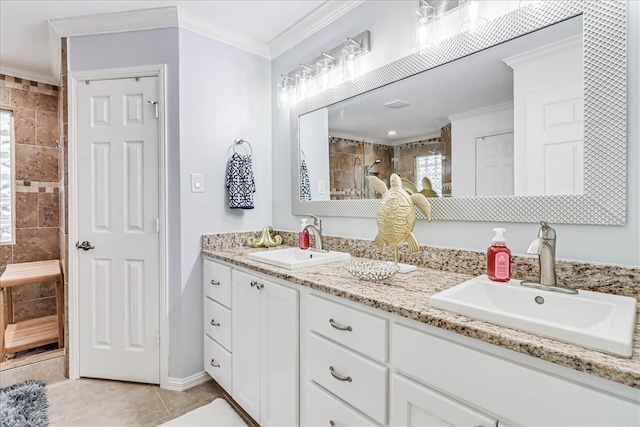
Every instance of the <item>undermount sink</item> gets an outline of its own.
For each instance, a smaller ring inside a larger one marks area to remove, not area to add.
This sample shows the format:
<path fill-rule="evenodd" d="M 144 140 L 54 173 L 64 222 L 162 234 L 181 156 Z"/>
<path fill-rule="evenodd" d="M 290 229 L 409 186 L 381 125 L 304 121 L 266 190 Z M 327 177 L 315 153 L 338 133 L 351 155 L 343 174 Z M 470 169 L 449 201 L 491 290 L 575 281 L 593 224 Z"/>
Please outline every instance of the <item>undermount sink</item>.
<path fill-rule="evenodd" d="M 634 298 L 616 295 L 580 290 L 578 294 L 567 294 L 524 287 L 516 279 L 506 283 L 493 282 L 486 276 L 480 276 L 431 296 L 430 303 L 433 308 L 446 310 L 472 318 L 524 331 L 563 341 L 619 356 L 628 357 L 632 355 L 632 346 L 636 317 L 637 302 Z"/>
<path fill-rule="evenodd" d="M 278 249 L 274 250 L 270 249 L 266 251 L 250 253 L 247 256 L 251 259 L 276 266 L 288 269 L 296 269 L 313 266 L 339 261 L 348 261 L 351 257 L 349 253 L 340 252 L 336 251 L 322 252 L 315 251 L 310 249 L 304 250 L 297 248 L 287 248 L 285 249 Z"/>

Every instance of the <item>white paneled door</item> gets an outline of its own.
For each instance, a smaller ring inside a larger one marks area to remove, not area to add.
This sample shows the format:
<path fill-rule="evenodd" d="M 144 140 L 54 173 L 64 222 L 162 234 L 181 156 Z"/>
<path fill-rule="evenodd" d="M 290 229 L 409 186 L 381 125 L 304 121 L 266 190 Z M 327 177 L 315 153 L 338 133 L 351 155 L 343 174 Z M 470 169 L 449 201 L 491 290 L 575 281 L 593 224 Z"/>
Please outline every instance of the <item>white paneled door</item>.
<path fill-rule="evenodd" d="M 78 251 L 78 294 L 79 376 L 151 383 L 159 383 L 159 191 L 159 125 L 157 113 L 158 77 L 136 78 L 84 82 L 77 85 L 77 192 L 78 208 L 77 219 L 80 248 L 69 248 Z"/>

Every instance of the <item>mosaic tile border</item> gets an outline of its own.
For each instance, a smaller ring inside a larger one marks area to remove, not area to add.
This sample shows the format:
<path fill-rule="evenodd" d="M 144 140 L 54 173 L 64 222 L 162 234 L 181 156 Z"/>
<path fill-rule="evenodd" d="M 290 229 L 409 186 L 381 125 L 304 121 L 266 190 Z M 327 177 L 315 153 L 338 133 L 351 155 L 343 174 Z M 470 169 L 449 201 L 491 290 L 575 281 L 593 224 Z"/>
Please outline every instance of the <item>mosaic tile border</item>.
<path fill-rule="evenodd" d="M 57 86 L 35 81 L 11 76 L 3 74 L 0 74 L 0 87 L 5 87 L 13 89 L 17 89 L 41 94 L 58 96 L 59 92 L 59 87 Z"/>
<path fill-rule="evenodd" d="M 60 193 L 60 182 L 45 182 L 33 181 L 15 180 L 15 189 L 16 193 Z"/>

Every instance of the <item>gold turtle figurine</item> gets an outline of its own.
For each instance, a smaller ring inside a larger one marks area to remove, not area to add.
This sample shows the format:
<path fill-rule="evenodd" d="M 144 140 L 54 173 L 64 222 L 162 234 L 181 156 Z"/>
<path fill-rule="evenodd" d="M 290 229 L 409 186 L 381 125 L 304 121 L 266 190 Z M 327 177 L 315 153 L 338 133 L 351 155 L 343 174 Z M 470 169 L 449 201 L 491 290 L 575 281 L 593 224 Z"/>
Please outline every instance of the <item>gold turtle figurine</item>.
<path fill-rule="evenodd" d="M 392 174 L 390 178 L 391 188 L 387 190 L 386 183 L 374 176 L 367 177 L 372 188 L 383 196 L 377 214 L 378 233 L 374 240 L 374 242 L 382 252 L 385 242 L 392 247 L 394 255 L 394 261 L 398 263 L 398 246 L 405 242 L 408 242 L 408 253 L 416 253 L 419 249 L 419 244 L 412 232 L 416 221 L 415 204 L 425 215 L 427 220 L 431 221 L 431 205 L 425 196 L 419 193 L 410 194 L 403 188 L 401 178 L 396 174 Z"/>

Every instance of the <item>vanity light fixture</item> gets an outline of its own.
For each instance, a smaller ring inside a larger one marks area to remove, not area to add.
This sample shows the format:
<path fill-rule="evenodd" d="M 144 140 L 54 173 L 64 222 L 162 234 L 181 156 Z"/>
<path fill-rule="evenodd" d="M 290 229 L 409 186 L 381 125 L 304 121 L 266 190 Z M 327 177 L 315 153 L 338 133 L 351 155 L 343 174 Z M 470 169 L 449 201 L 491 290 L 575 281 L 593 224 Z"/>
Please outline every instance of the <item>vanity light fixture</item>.
<path fill-rule="evenodd" d="M 330 72 L 334 66 L 334 62 L 335 58 L 331 55 L 322 51 L 322 59 L 316 62 L 316 74 L 317 90 L 318 92 L 326 90 L 331 87 Z"/>
<path fill-rule="evenodd" d="M 296 100 L 303 99 L 310 95 L 309 88 L 309 80 L 313 75 L 313 69 L 306 65 L 300 63 L 300 69 L 298 73 L 296 73 Z"/>
<path fill-rule="evenodd" d="M 343 81 L 349 81 L 354 79 L 360 75 L 360 71 L 358 65 L 358 60 L 362 53 L 362 47 L 360 43 L 354 39 L 348 38 L 348 43 L 343 49 L 342 65 L 343 71 Z"/>
<path fill-rule="evenodd" d="M 413 50 L 416 53 L 423 54 L 434 42 L 436 11 L 434 7 L 425 0 L 419 0 L 419 7 L 415 12 L 414 19 L 415 19 L 413 31 L 414 32 L 413 39 L 414 43 Z"/>
<path fill-rule="evenodd" d="M 302 64 L 297 68 L 283 75 L 283 80 L 278 85 L 278 97 L 285 86 L 284 75 L 290 85 L 288 91 L 290 104 L 308 98 L 316 93 L 330 89 L 341 81 L 339 73 L 341 69 L 350 71 L 349 77 L 342 80 L 351 80 L 358 75 L 357 61 L 359 57 L 370 51 L 370 31 L 366 30 L 325 52 L 308 62 Z M 345 69 L 345 61 L 349 62 Z M 280 101 L 277 106 L 284 105 Z M 288 108 L 284 106 L 280 108 Z"/>
<path fill-rule="evenodd" d="M 460 31 L 463 32 L 467 31 L 470 33 L 474 32 L 480 27 L 488 22 L 487 18 L 482 17 L 480 11 L 480 1 L 476 0 L 459 0 L 459 15 L 461 24 L 460 27 Z"/>
<path fill-rule="evenodd" d="M 292 94 L 293 87 L 292 83 L 294 79 L 287 75 L 283 74 L 281 76 L 281 81 L 278 85 L 277 98 L 277 104 L 278 108 L 284 109 L 288 108 L 292 100 L 293 92 Z"/>

